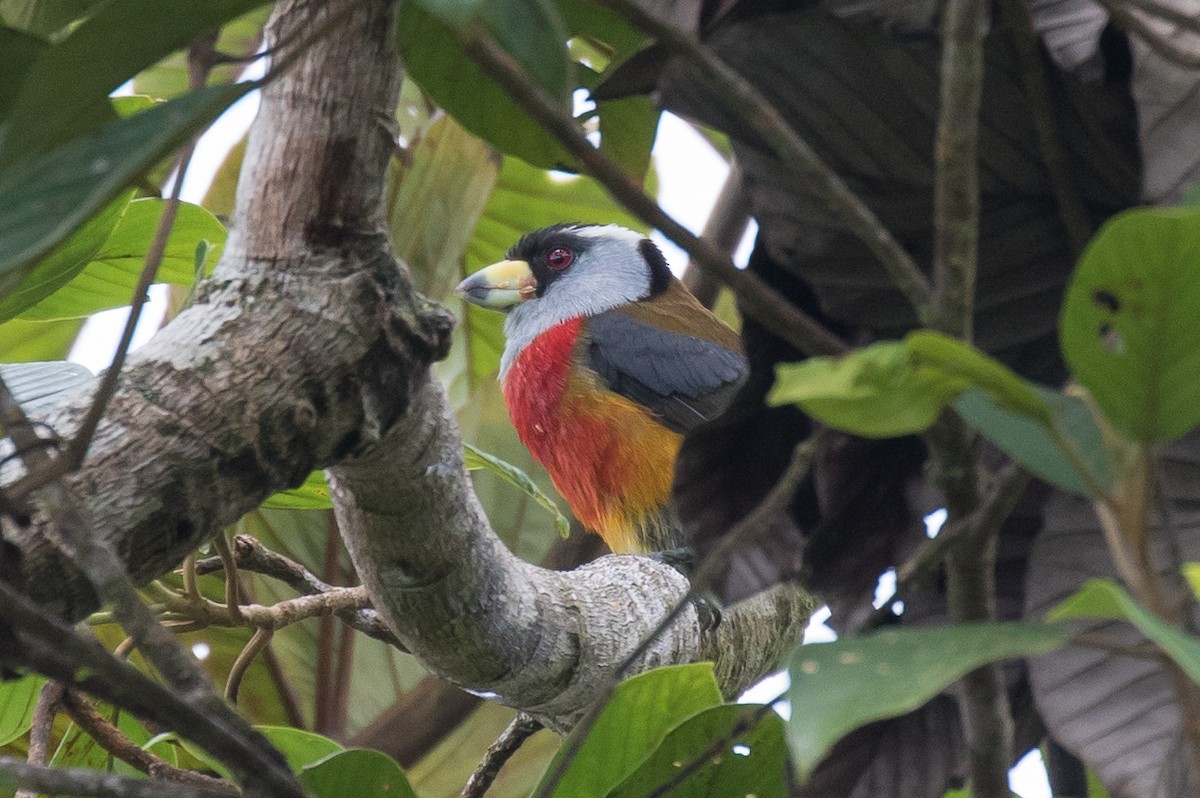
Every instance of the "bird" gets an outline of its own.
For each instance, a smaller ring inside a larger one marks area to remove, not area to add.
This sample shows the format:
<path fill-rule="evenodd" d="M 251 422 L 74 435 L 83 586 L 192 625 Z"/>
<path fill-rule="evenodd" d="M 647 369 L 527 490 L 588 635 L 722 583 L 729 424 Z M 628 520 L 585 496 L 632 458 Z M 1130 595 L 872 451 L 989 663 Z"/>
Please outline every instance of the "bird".
<path fill-rule="evenodd" d="M 688 543 L 670 501 L 675 462 L 684 435 L 721 413 L 749 372 L 738 335 L 703 306 L 672 273 L 661 250 L 646 236 L 618 225 L 562 223 L 527 233 L 507 252 L 506 259 L 473 273 L 458 285 L 454 293 L 469 303 L 506 313 L 505 342 L 499 372 L 505 404 L 518 435 L 585 528 L 600 535 L 614 553 L 644 553 L 685 550 Z"/>

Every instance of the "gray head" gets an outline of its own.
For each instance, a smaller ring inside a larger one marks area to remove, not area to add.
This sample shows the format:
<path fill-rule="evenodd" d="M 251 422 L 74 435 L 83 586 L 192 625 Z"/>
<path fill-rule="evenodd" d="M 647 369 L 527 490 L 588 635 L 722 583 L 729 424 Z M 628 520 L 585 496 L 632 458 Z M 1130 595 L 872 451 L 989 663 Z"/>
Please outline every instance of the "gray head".
<path fill-rule="evenodd" d="M 474 304 L 507 312 L 505 330 L 507 341 L 501 365 L 502 379 L 518 352 L 548 329 L 577 317 L 595 315 L 622 305 L 652 297 L 667 288 L 673 278 L 661 251 L 648 239 L 634 231 L 615 225 L 560 224 L 524 235 L 507 253 L 507 259 L 473 274 L 458 286 L 455 293 Z"/>

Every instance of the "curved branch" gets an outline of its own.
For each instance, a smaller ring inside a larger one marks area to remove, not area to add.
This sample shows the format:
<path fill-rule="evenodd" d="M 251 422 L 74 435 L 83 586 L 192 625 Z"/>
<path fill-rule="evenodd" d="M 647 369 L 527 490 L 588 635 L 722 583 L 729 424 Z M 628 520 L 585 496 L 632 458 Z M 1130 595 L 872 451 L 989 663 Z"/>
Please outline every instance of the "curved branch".
<path fill-rule="evenodd" d="M 687 580 L 672 568 L 645 557 L 610 557 L 572 572 L 547 571 L 514 558 L 489 528 L 463 465 L 457 426 L 428 365 L 446 351 L 450 321 L 446 313 L 414 292 L 410 275 L 388 252 L 382 209 L 384 174 L 395 143 L 379 121 L 393 115 L 400 73 L 393 41 L 392 2 L 357 0 L 351 21 L 299 58 L 289 74 L 267 87 L 248 145 L 229 239 L 217 270 L 188 308 L 130 360 L 82 470 L 68 481 L 86 503 L 98 534 L 126 561 L 135 578 L 143 581 L 162 573 L 272 492 L 299 483 L 313 468 L 338 463 L 330 472 L 337 513 L 355 564 L 379 611 L 403 643 L 447 680 L 521 708 L 558 730 L 565 730 L 594 696 L 592 692 L 687 591 Z M 768 670 L 798 637 L 810 608 L 806 595 L 782 589 L 731 608 L 714 634 L 704 634 L 691 607 L 638 662 L 635 669 L 711 658 L 725 693 L 734 694 Z M 5 526 L 5 535 L 23 549 L 21 564 L 34 598 L 57 613 L 77 619 L 94 607 L 96 597 L 75 568 L 42 540 L 44 518 L 27 527 Z M 298 27 L 321 23 L 347 4 L 292 0 L 276 7 L 269 39 L 286 42 Z M 52 420 L 66 432 L 83 411 L 78 400 Z"/>

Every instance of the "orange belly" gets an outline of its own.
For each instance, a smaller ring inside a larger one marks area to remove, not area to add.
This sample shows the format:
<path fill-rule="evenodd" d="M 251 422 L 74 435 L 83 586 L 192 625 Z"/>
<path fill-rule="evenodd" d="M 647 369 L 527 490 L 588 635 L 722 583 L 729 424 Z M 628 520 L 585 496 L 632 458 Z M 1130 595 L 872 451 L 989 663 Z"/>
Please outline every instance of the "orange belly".
<path fill-rule="evenodd" d="M 542 335 L 519 354 L 505 379 L 504 392 L 510 415 L 520 437 L 537 461 L 545 466 L 557 488 L 585 527 L 600 534 L 612 550 L 620 552 L 646 551 L 643 530 L 658 519 L 669 500 L 675 459 L 681 442 L 681 436 L 658 423 L 644 407 L 608 390 L 587 370 L 576 366 L 575 351 L 582 320 L 573 320 Z"/>

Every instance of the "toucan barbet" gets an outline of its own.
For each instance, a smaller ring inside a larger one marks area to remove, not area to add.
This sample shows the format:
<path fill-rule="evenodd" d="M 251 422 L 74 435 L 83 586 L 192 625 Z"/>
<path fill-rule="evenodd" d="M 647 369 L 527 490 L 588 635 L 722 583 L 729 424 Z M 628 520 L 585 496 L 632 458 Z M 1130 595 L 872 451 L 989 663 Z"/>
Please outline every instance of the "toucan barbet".
<path fill-rule="evenodd" d="M 585 527 L 600 534 L 614 553 L 650 552 L 686 547 L 670 498 L 675 461 L 684 433 L 723 411 L 748 371 L 737 335 L 700 304 L 672 273 L 660 249 L 643 235 L 616 225 L 560 224 L 527 234 L 507 252 L 507 259 L 474 273 L 455 289 L 468 302 L 507 313 L 500 378 L 509 415 L 523 443 L 548 471 L 555 486 Z"/>

